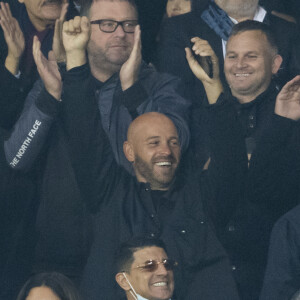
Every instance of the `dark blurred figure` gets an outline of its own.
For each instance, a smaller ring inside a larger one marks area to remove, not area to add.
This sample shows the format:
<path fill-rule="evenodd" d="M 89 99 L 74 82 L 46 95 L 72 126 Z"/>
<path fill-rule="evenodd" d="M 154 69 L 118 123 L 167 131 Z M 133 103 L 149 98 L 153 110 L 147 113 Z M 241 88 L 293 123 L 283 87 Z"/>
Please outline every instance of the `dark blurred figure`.
<path fill-rule="evenodd" d="M 62 274 L 55 272 L 50 273 L 40 273 L 33 276 L 26 282 L 17 296 L 17 300 L 65 300 L 80 300 L 81 298 L 74 284 L 67 277 Z"/>
<path fill-rule="evenodd" d="M 0 103 L 1 107 L 0 118 L 0 126 L 6 129 L 10 129 L 18 117 L 23 107 L 24 100 L 38 77 L 32 54 L 32 43 L 34 34 L 38 36 L 42 44 L 42 51 L 47 57 L 49 52 L 52 48 L 52 42 L 55 20 L 61 17 L 62 12 L 65 11 L 68 0 L 58 0 L 54 1 L 46 0 L 9 0 L 7 3 L 1 2 L 0 11 L 1 22 L 0 23 L 2 29 L 0 32 Z M 72 2 L 68 6 L 67 18 L 73 17 L 77 13 Z"/>
<path fill-rule="evenodd" d="M 5 155 L 3 151 L 3 144 L 23 108 L 25 99 L 34 82 L 38 77 L 32 54 L 32 40 L 34 35 L 38 35 L 42 41 L 42 47 L 45 54 L 52 48 L 52 38 L 55 19 L 60 17 L 63 6 L 63 1 L 30 0 L 10 0 L 6 3 L 1 2 L 0 7 L 0 101 L 0 139 L 1 143 L 0 158 L 0 232 L 1 246 L 0 269 L 0 298 L 6 300 L 15 299 L 15 293 L 30 273 L 34 246 L 36 241 L 35 226 L 36 215 L 38 203 L 35 197 L 37 179 L 34 172 L 25 174 L 17 172 L 12 172 L 5 161 Z M 66 17 L 73 16 L 75 12 L 71 2 Z"/>
<path fill-rule="evenodd" d="M 260 2 L 262 6 L 263 6 L 269 11 L 273 12 L 274 14 L 276 13 L 280 13 L 285 14 L 292 17 L 297 22 L 298 30 L 300 30 L 300 2 L 297 0 L 261 0 Z"/>

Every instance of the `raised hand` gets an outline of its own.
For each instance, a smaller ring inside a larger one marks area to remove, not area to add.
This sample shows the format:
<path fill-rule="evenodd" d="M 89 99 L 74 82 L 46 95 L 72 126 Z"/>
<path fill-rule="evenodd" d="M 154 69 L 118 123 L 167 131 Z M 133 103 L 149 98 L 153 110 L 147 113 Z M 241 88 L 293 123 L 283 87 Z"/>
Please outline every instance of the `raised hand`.
<path fill-rule="evenodd" d="M 86 48 L 91 34 L 90 23 L 87 17 L 80 17 L 78 16 L 73 19 L 66 22 L 64 22 L 62 35 L 63 39 L 63 44 L 66 52 L 67 62 L 67 71 L 75 67 L 80 66 L 86 63 Z"/>
<path fill-rule="evenodd" d="M 19 67 L 20 60 L 25 48 L 25 42 L 23 33 L 20 27 L 18 21 L 12 16 L 9 5 L 10 4 L 6 3 L 0 2 L 0 24 L 4 33 L 4 37 L 8 47 L 8 54 L 5 63 L 5 67 L 13 74 L 17 74 Z"/>
<path fill-rule="evenodd" d="M 44 83 L 45 87 L 49 94 L 51 94 L 55 99 L 60 100 L 62 91 L 62 80 L 53 50 L 49 52 L 48 59 L 42 54 L 41 49 L 41 44 L 36 35 L 33 40 L 33 56 L 40 76 Z"/>
<path fill-rule="evenodd" d="M 191 70 L 198 79 L 202 81 L 206 92 L 209 103 L 212 104 L 216 102 L 219 96 L 223 90 L 223 87 L 219 77 L 219 64 L 218 59 L 213 50 L 208 42 L 197 37 L 190 39 L 194 44 L 192 48 L 193 49 L 185 48 L 186 53 L 186 57 Z M 212 77 L 209 76 L 209 72 L 208 59 L 210 59 L 212 66 Z M 192 53 L 192 50 L 199 58 L 199 63 L 196 59 Z"/>
<path fill-rule="evenodd" d="M 52 49 L 54 52 L 57 62 L 65 62 L 66 60 L 66 55 L 62 40 L 62 35 L 63 23 L 65 19 L 69 5 L 68 0 L 63 0 L 62 8 L 61 11 L 60 18 L 56 20 L 53 40 Z"/>
<path fill-rule="evenodd" d="M 141 32 L 140 27 L 138 24 L 135 29 L 134 36 L 134 45 L 130 55 L 128 59 L 122 66 L 120 72 L 120 78 L 122 89 L 123 91 L 129 88 L 137 81 L 139 73 L 141 62 L 142 57 L 141 52 Z"/>
<path fill-rule="evenodd" d="M 300 75 L 298 75 L 284 86 L 276 98 L 275 113 L 279 115 L 296 121 L 300 120 Z"/>

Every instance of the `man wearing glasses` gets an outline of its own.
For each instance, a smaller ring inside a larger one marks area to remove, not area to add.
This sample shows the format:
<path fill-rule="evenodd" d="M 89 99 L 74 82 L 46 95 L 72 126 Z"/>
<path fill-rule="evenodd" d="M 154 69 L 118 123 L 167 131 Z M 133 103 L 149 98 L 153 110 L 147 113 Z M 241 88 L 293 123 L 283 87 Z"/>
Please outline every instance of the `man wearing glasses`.
<path fill-rule="evenodd" d="M 174 289 L 174 277 L 173 270 L 178 264 L 175 260 L 169 259 L 166 253 L 166 249 L 164 243 L 159 239 L 143 237 L 137 237 L 126 242 L 121 245 L 116 256 L 116 269 L 117 273 L 115 278 L 120 287 L 125 291 L 128 300 L 136 300 L 140 299 L 153 300 L 167 300 L 171 299 Z"/>
<path fill-rule="evenodd" d="M 217 153 L 211 166 L 219 162 L 218 169 L 210 169 L 215 179 L 200 187 L 201 179 L 190 170 L 178 169 L 182 150 L 182 128 L 178 125 L 182 118 L 173 110 L 185 108 L 178 106 L 173 91 L 167 87 L 173 79 L 160 75 L 137 63 L 140 52 L 139 29 L 136 25 L 134 35 L 123 30 L 130 30 L 136 17 L 134 6 L 128 1 L 108 1 L 100 0 L 92 3 L 90 11 L 84 10 L 94 24 L 84 16 L 64 23 L 62 36 L 66 53 L 67 71 L 63 76 L 63 86 L 54 62 L 49 61 L 41 54 L 39 42 L 35 38 L 33 49 L 35 60 L 45 85 L 43 92 L 37 100 L 49 120 L 56 120 L 59 104 L 63 110 L 58 120 L 66 140 L 67 161 L 72 162 L 72 167 L 81 196 L 90 212 L 95 215 L 93 243 L 81 282 L 81 290 L 85 298 L 90 300 L 107 299 L 119 299 L 113 270 L 114 258 L 113 253 L 121 243 L 135 236 L 144 235 L 158 237 L 165 242 L 169 255 L 178 262 L 178 271 L 175 275 L 176 287 L 173 299 L 187 299 L 234 300 L 238 299 L 227 256 L 212 230 L 204 212 L 203 204 L 214 192 L 224 198 L 223 191 L 217 188 L 219 182 L 225 185 L 224 193 L 231 189 L 227 189 L 228 178 L 237 170 L 236 158 L 240 149 L 236 146 L 237 142 L 229 140 L 234 129 L 217 131 L 223 137 L 213 139 L 217 144 L 214 148 L 218 152 L 222 151 L 230 154 L 222 161 Z M 115 123 L 122 125 L 115 133 L 123 133 L 121 150 L 134 171 L 135 177 L 118 165 L 115 145 L 110 130 Z M 133 121 L 125 107 L 124 92 L 136 88 L 148 93 L 147 100 L 139 104 L 135 102 L 130 104 L 129 110 L 137 116 Z M 69 166 L 61 160 L 61 149 L 56 150 L 54 159 L 60 158 L 62 172 Z M 46 118 L 39 126 L 39 132 L 46 130 L 48 125 Z M 73 201 L 61 199 L 65 207 L 73 207 Z M 122 94 L 120 102 L 112 103 L 115 93 Z M 96 97 L 100 97 L 100 102 L 95 100 L 93 85 L 99 85 Z M 102 32 L 98 23 L 106 30 L 116 29 L 113 33 Z M 216 116 L 211 124 L 219 123 L 220 116 Z M 161 258 L 152 257 L 144 260 L 155 259 L 160 266 Z M 57 184 L 61 184 L 63 175 L 59 174 Z M 103 110 L 109 104 L 114 107 L 109 111 Z M 64 180 L 64 195 L 69 182 Z M 34 137 L 31 143 L 27 145 L 27 151 L 32 148 Z M 112 67 L 120 70 L 113 74 Z M 55 211 L 59 217 L 61 213 L 57 208 Z M 87 63 L 87 59 L 90 65 L 91 75 Z M 88 57 L 84 54 L 87 47 Z M 224 142 L 225 137 L 229 134 L 229 138 Z M 54 136 L 56 142 L 60 136 Z M 231 123 L 230 115 L 227 124 Z M 47 72 L 53 66 L 52 72 Z M 227 152 L 223 147 L 229 147 Z M 144 265 L 140 261 L 138 266 Z"/>
<path fill-rule="evenodd" d="M 142 61 L 140 31 L 136 6 L 133 0 L 96 1 L 88 0 L 81 6 L 81 15 L 89 18 L 91 26 L 91 33 L 87 48 L 88 65 L 84 65 L 78 70 L 77 77 L 83 84 L 88 80 L 93 88 L 98 102 L 98 106 L 102 117 L 102 124 L 109 137 L 117 161 L 131 171 L 131 166 L 123 155 L 123 144 L 129 124 L 136 116 L 149 111 L 159 111 L 167 114 L 173 121 L 178 129 L 182 146 L 184 150 L 189 143 L 189 132 L 187 124 L 189 103 L 177 93 L 178 79 L 165 74 L 159 74 L 152 68 L 148 66 Z M 78 54 L 77 61 L 84 59 Z M 74 20 L 74 27 L 78 26 L 78 22 Z M 91 72 L 88 78 L 84 77 Z"/>
<path fill-rule="evenodd" d="M 117 162 L 132 172 L 132 166 L 126 159 L 123 153 L 123 144 L 129 124 L 135 117 L 148 111 L 158 111 L 165 112 L 174 122 L 180 135 L 182 147 L 187 146 L 189 139 L 189 133 L 187 121 L 188 102 L 176 92 L 178 81 L 175 77 L 159 74 L 152 68 L 141 61 L 140 29 L 137 25 L 137 14 L 136 9 L 132 1 L 86 1 L 82 2 L 81 12 L 87 15 L 92 24 L 88 33 L 82 36 L 83 40 L 76 40 L 76 34 L 72 35 L 72 45 L 78 47 L 73 62 L 69 61 L 70 66 L 74 65 L 79 66 L 73 74 L 81 93 L 83 102 L 90 98 L 97 102 L 96 110 L 101 112 L 102 125 L 109 138 L 111 149 Z M 38 165 L 38 200 L 41 204 L 39 208 L 36 228 L 39 232 L 39 242 L 45 243 L 40 249 L 41 257 L 35 259 L 43 262 L 43 271 L 53 269 L 53 265 L 63 265 L 62 261 L 66 262 L 71 270 L 75 269 L 77 275 L 81 270 L 81 262 L 85 261 L 88 247 L 89 227 L 86 214 L 82 206 L 82 199 L 70 160 L 65 136 L 62 129 L 60 114 L 55 114 L 50 117 L 45 114 L 44 105 L 40 103 L 46 101 L 57 113 L 62 105 L 59 101 L 47 100 L 44 94 L 44 87 L 39 81 L 26 99 L 26 106 L 11 135 L 6 142 L 5 147 L 8 162 L 13 169 L 24 170 L 29 170 Z M 61 95 L 57 92 L 55 83 L 60 81 L 60 73 L 50 85 L 51 95 L 60 99 Z M 81 18 L 77 17 L 68 24 L 79 33 L 78 22 Z M 46 77 L 50 78 L 52 69 L 47 71 Z M 78 92 L 74 88 L 72 98 Z M 88 63 L 86 63 L 86 52 L 88 57 Z M 66 249 L 65 244 L 72 245 Z M 64 88 L 68 83 L 64 82 Z M 35 120 L 39 121 L 34 125 Z M 32 136 L 28 136 L 29 131 Z"/>

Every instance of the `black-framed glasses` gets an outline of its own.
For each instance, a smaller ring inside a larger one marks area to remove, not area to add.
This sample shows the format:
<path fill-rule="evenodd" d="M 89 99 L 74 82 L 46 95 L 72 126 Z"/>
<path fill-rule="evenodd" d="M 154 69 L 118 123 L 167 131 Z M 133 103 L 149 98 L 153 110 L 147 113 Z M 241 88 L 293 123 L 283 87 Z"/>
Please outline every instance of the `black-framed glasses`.
<path fill-rule="evenodd" d="M 163 259 L 162 261 L 152 260 L 148 260 L 143 264 L 145 265 L 140 265 L 133 268 L 136 269 L 136 268 L 144 270 L 144 271 L 153 272 L 157 270 L 159 264 L 163 264 L 165 268 L 167 271 L 174 270 L 174 269 L 178 264 L 177 262 L 171 259 Z"/>
<path fill-rule="evenodd" d="M 98 24 L 99 26 L 99 28 L 102 32 L 109 33 L 115 32 L 118 26 L 120 25 L 125 33 L 134 33 L 135 29 L 135 28 L 138 24 L 138 20 L 132 20 L 118 21 L 106 19 L 101 19 L 103 20 L 96 20 L 89 22 L 92 24 Z"/>

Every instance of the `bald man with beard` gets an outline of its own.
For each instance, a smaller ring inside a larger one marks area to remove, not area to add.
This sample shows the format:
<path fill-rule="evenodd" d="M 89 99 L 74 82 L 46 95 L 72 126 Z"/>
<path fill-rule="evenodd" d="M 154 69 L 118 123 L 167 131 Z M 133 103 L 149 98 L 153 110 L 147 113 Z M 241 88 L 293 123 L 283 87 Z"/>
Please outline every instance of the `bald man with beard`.
<path fill-rule="evenodd" d="M 103 129 L 99 130 L 95 120 L 99 121 L 99 115 L 91 103 L 82 105 L 82 101 L 72 98 L 66 100 L 64 112 L 67 118 L 66 127 L 69 134 L 69 142 L 71 157 L 80 188 L 88 209 L 96 216 L 94 240 L 84 273 L 81 288 L 83 295 L 88 299 L 98 299 L 100 294 L 103 299 L 121 299 L 114 281 L 113 266 L 113 252 L 123 242 L 133 237 L 142 235 L 156 237 L 163 240 L 170 256 L 179 263 L 175 277 L 176 285 L 174 299 L 238 299 L 226 255 L 210 226 L 203 207 L 208 197 L 212 197 L 211 193 L 220 190 L 208 191 L 216 182 L 220 183 L 230 171 L 224 172 L 219 164 L 220 178 L 215 178 L 205 186 L 200 186 L 200 182 L 208 183 L 203 177 L 201 181 L 197 175 L 182 168 L 179 172 L 180 148 L 177 130 L 172 121 L 163 114 L 152 112 L 141 115 L 132 122 L 128 131 L 128 138 L 124 145 L 125 156 L 133 165 L 135 177 L 116 165 L 111 148 Z M 238 157 L 236 151 L 232 151 L 233 158 L 224 163 L 231 164 L 231 171 L 236 171 L 238 165 L 232 161 Z M 232 141 L 228 140 L 228 146 L 232 148 Z M 64 94 L 67 98 L 70 85 Z M 232 182 L 234 177 L 230 174 Z M 72 134 L 76 132 L 76 137 Z"/>
<path fill-rule="evenodd" d="M 207 175 L 203 177 L 180 164 L 181 149 L 177 129 L 169 117 L 157 112 L 144 113 L 133 120 L 128 129 L 127 139 L 123 145 L 124 155 L 133 166 L 135 177 L 116 163 L 110 143 L 101 124 L 101 116 L 97 108 L 97 103 L 91 98 L 86 98 L 84 102 L 81 93 L 84 88 L 79 86 L 74 75 L 76 68 L 70 68 L 64 78 L 63 113 L 65 131 L 68 138 L 69 152 L 81 194 L 90 212 L 95 214 L 94 239 L 81 284 L 81 291 L 86 299 L 122 299 L 122 295 L 114 279 L 113 254 L 120 244 L 133 237 L 144 235 L 162 239 L 170 256 L 178 262 L 178 271 L 174 274 L 176 285 L 173 299 L 214 299 L 219 300 L 238 299 L 236 288 L 231 273 L 227 256 L 210 226 L 210 222 L 207 218 L 204 207 L 214 197 L 226 197 L 226 192 L 234 192 L 229 186 L 237 187 L 242 164 L 246 168 L 246 161 L 240 160 L 244 149 L 231 125 L 231 114 L 222 115 L 211 113 L 211 130 L 214 158 Z M 229 128 L 218 127 L 219 122 L 224 123 L 223 116 Z M 221 151 L 220 143 L 225 144 L 228 151 Z"/>

